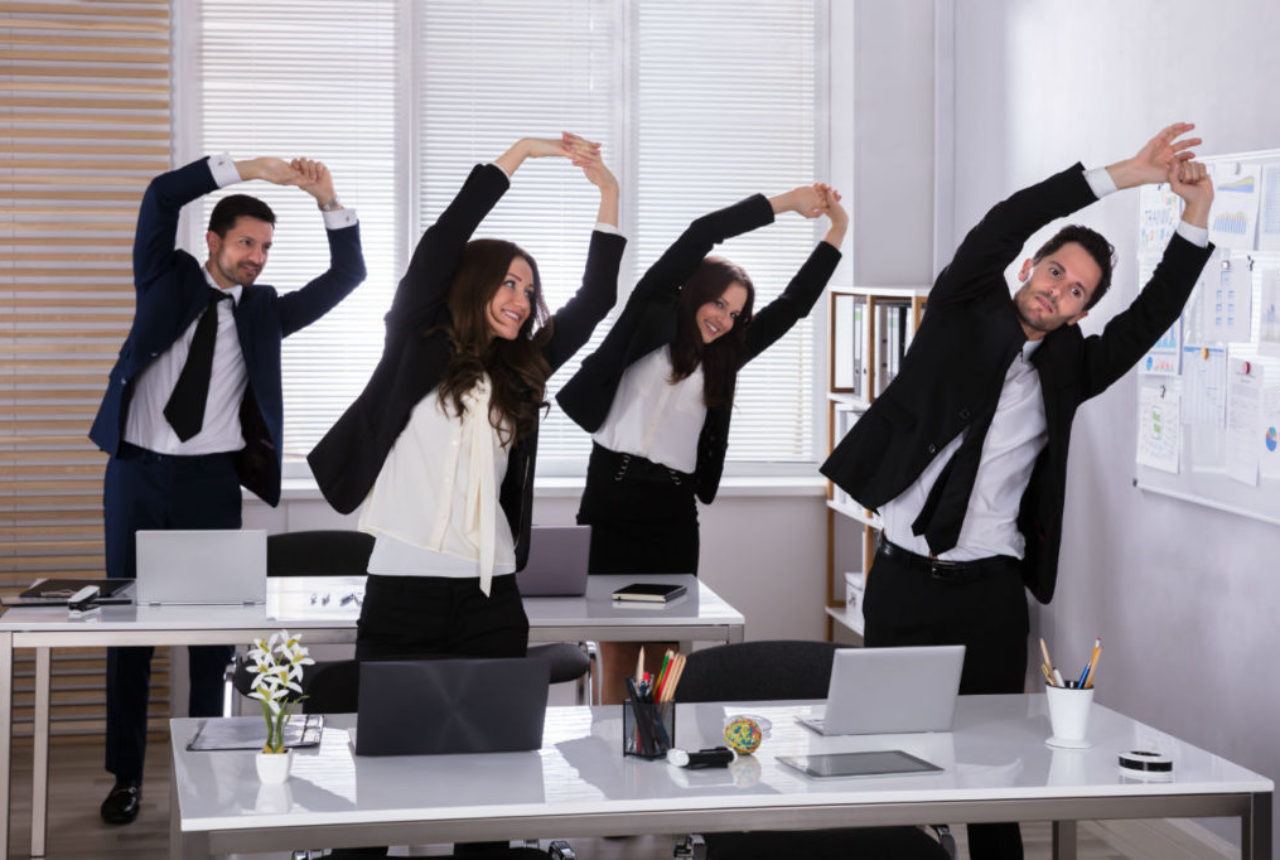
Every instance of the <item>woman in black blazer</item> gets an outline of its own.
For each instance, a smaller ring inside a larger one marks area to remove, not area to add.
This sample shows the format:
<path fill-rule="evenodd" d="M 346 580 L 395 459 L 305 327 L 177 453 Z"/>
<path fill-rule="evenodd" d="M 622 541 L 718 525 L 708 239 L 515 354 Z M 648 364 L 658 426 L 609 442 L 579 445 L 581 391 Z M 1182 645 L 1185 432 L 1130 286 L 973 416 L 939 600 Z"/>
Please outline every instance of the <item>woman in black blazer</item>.
<path fill-rule="evenodd" d="M 699 547 L 696 498 L 709 505 L 715 497 L 723 467 L 737 372 L 808 314 L 837 265 L 848 220 L 837 192 L 820 183 L 769 198 L 759 195 L 696 219 L 638 282 L 618 320 L 600 346 L 556 395 L 559 405 L 595 439 L 577 522 L 592 525 L 590 569 L 593 573 L 697 573 Z M 753 315 L 754 288 L 745 271 L 724 259 L 706 256 L 717 243 L 772 222 L 776 214 L 791 210 L 807 218 L 828 215 L 831 228 L 780 296 Z M 606 655 L 605 666 L 635 666 L 636 650 L 614 648 Z M 660 648 L 650 648 L 649 658 L 660 661 Z M 618 692 L 612 682 L 605 692 L 611 697 Z"/>
<path fill-rule="evenodd" d="M 356 639 L 358 658 L 447 654 L 470 656 L 524 656 L 529 625 L 513 578 L 527 556 L 538 418 L 548 376 L 582 346 L 615 302 L 617 273 L 625 241 L 616 230 L 619 186 L 599 157 L 598 146 L 568 133 L 559 140 L 522 139 L 492 164 L 476 166 L 456 198 L 421 238 L 387 315 L 385 350 L 366 387 L 308 458 L 322 491 L 334 508 L 346 514 L 361 505 L 360 528 L 377 536 Z M 509 186 L 509 178 L 525 159 L 548 156 L 570 158 L 601 191 L 599 223 L 592 236 L 582 287 L 569 302 L 548 318 L 534 258 L 510 242 L 469 237 Z"/>

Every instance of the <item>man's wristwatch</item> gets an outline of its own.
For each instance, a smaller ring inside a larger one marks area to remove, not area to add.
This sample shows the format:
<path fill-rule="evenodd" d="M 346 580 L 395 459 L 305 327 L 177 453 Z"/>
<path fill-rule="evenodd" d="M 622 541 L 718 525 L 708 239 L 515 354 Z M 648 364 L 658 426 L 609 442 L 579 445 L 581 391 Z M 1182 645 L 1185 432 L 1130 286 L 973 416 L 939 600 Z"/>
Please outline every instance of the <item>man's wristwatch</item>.
<path fill-rule="evenodd" d="M 335 196 L 334 198 L 317 206 L 323 212 L 331 212 L 342 208 L 341 204 L 338 198 Z"/>

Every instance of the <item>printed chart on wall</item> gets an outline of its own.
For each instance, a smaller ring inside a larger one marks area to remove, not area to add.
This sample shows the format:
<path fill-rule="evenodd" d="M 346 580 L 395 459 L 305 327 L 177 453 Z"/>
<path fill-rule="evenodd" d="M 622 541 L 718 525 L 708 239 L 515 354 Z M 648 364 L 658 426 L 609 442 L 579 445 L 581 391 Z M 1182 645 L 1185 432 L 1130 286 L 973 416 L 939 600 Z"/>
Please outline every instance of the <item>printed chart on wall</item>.
<path fill-rule="evenodd" d="M 1280 524 L 1280 150 L 1207 158 L 1216 193 L 1209 219 L 1209 233 L 1216 250 L 1203 271 L 1182 316 L 1139 363 L 1135 484 L 1140 488 Z M 1138 230 L 1139 284 L 1147 283 L 1181 217 L 1181 201 L 1164 185 L 1142 189 Z"/>

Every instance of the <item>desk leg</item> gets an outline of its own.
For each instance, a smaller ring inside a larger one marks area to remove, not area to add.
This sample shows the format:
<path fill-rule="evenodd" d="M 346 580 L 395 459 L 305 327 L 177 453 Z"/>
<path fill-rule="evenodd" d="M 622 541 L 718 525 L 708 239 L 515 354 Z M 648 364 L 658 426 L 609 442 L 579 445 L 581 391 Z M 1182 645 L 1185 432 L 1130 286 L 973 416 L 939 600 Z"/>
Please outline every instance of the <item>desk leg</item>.
<path fill-rule="evenodd" d="M 1073 820 L 1052 822 L 1052 857 L 1056 860 L 1076 860 L 1077 854 L 1077 822 Z"/>
<path fill-rule="evenodd" d="M 1241 854 L 1242 860 L 1272 860 L 1272 793 L 1259 793 L 1252 795 L 1251 810 L 1242 817 L 1242 829 Z"/>
<path fill-rule="evenodd" d="M 33 720 L 33 748 L 31 842 L 31 857 L 45 857 L 46 850 L 49 761 L 51 677 L 51 653 L 49 647 L 35 648 L 35 694 Z"/>
<path fill-rule="evenodd" d="M 10 815 L 10 795 L 12 736 L 13 668 L 13 642 L 11 633 L 0 633 L 0 854 L 8 856 L 8 850 Z"/>

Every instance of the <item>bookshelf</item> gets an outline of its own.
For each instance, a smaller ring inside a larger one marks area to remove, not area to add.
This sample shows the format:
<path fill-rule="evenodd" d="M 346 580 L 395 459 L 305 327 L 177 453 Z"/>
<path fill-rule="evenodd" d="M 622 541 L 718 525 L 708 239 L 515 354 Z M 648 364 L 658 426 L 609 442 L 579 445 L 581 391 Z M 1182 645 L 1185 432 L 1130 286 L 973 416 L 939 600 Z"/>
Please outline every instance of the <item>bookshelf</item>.
<path fill-rule="evenodd" d="M 828 290 L 829 314 L 827 416 L 828 454 L 894 377 L 924 313 L 928 287 L 833 287 Z M 846 574 L 863 583 L 873 557 L 881 519 L 859 505 L 828 481 L 827 504 L 827 558 L 826 631 L 828 640 L 840 639 L 855 644 L 861 643 L 862 623 L 860 600 L 850 602 Z"/>

